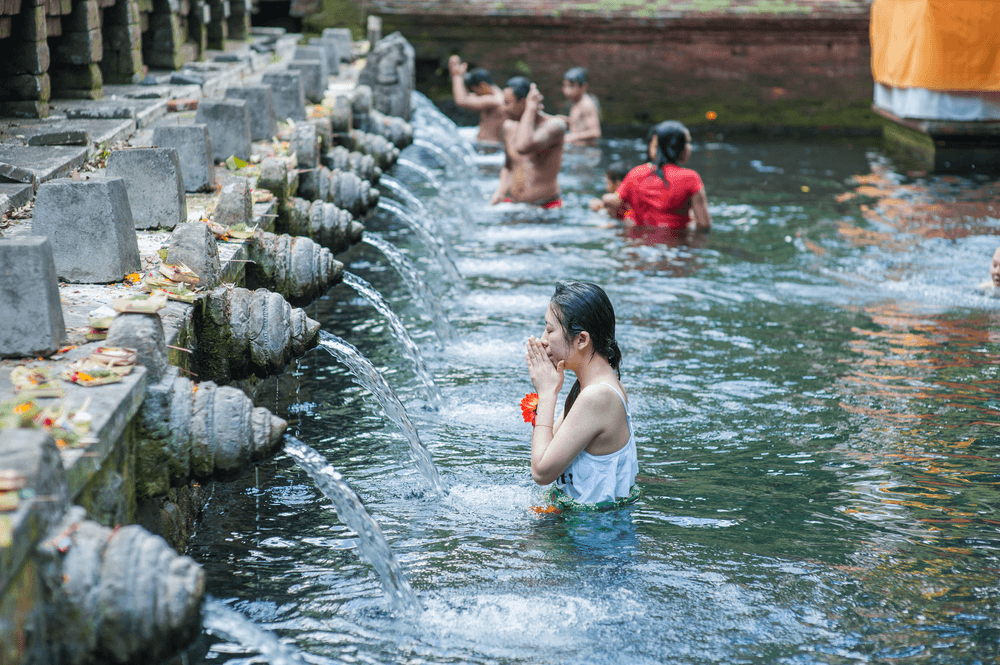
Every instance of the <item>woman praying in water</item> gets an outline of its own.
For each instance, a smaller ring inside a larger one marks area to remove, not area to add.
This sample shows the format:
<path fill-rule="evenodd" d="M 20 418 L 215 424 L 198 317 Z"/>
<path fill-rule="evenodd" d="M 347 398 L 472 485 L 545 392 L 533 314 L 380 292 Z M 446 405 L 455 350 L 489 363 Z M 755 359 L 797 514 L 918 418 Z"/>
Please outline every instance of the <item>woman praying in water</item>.
<path fill-rule="evenodd" d="M 545 315 L 545 330 L 541 338 L 529 337 L 526 347 L 526 361 L 532 383 L 538 395 L 531 445 L 531 471 L 533 480 L 540 485 L 557 484 L 546 496 L 557 508 L 580 507 L 594 509 L 608 509 L 634 502 L 640 495 L 634 483 L 638 468 L 636 444 L 626 393 L 619 380 L 621 353 L 615 339 L 615 317 L 612 304 L 602 288 L 589 282 L 567 281 L 558 283 Z M 572 371 L 577 377 L 559 417 L 555 417 L 556 401 L 563 382 L 565 369 Z"/>
<path fill-rule="evenodd" d="M 635 225 L 680 230 L 685 229 L 693 219 L 695 230 L 707 232 L 712 228 L 704 184 L 696 171 L 680 166 L 687 162 L 692 152 L 690 131 L 678 121 L 664 121 L 652 128 L 648 141 L 648 155 L 651 162 L 633 168 L 625 177 L 614 193 L 603 196 L 606 209 L 613 218 L 622 218 L 621 209 L 630 206 L 634 211 Z"/>

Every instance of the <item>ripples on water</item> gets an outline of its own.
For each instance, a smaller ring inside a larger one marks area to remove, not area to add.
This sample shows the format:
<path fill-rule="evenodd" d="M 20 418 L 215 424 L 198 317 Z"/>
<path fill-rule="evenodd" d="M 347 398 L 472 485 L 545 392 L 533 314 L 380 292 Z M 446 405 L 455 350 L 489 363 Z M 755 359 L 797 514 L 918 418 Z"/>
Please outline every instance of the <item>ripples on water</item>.
<path fill-rule="evenodd" d="M 702 242 L 628 236 L 585 208 L 603 185 L 603 168 L 613 160 L 640 161 L 641 143 L 626 139 L 568 153 L 562 176 L 566 209 L 542 212 L 516 205 L 484 206 L 501 162 L 484 157 L 479 174 L 460 186 L 425 149 L 404 151 L 410 165 L 392 173 L 422 199 L 451 244 L 469 292 L 450 291 L 434 256 L 406 227 L 383 212 L 365 224 L 398 245 L 439 292 L 459 339 L 439 349 L 427 318 L 377 249 L 360 244 L 342 256 L 346 266 L 378 288 L 408 326 L 445 398 L 440 412 L 425 407 L 422 386 L 385 324 L 342 285 L 307 308 L 310 315 L 363 350 L 400 396 L 451 491 L 434 497 L 408 459 L 407 442 L 340 365 L 319 351 L 308 353 L 285 378 L 296 387 L 262 402 L 291 420 L 291 429 L 343 474 L 374 515 L 426 610 L 417 622 L 393 616 L 373 569 L 358 556 L 356 539 L 304 473 L 282 455 L 237 482 L 218 485 L 189 553 L 206 566 L 211 594 L 297 646 L 311 662 L 422 663 L 916 663 L 995 662 L 1000 653 L 998 530 L 998 300 L 975 287 L 986 278 L 1000 220 L 996 181 L 900 174 L 865 141 L 719 141 L 699 145 L 691 164 L 706 181 L 715 228 Z M 536 516 L 529 509 L 541 496 L 528 475 L 529 429 L 521 420 L 517 402 L 531 387 L 523 367 L 523 341 L 540 330 L 554 280 L 575 277 L 602 283 L 615 304 L 639 446 L 643 501 L 632 509 L 601 515 Z M 218 643 L 204 661 L 253 657 Z M 447 184 L 440 196 L 423 168 Z"/>

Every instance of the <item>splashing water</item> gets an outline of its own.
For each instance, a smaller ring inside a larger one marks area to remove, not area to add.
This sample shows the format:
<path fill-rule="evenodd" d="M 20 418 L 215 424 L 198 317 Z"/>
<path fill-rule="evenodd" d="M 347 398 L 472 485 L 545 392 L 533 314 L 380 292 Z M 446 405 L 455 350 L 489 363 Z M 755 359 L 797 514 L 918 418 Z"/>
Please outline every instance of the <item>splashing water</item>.
<path fill-rule="evenodd" d="M 371 516 L 357 495 L 340 474 L 314 449 L 293 437 L 285 435 L 285 451 L 308 473 L 318 487 L 333 503 L 336 511 L 342 522 L 358 535 L 358 551 L 376 570 L 388 598 L 396 612 L 410 616 L 418 616 L 422 611 L 421 605 L 404 574 L 398 561 L 389 546 L 378 524 Z"/>
<path fill-rule="evenodd" d="M 450 246 L 437 235 L 433 233 L 414 216 L 403 207 L 395 202 L 386 199 L 382 199 L 378 202 L 377 207 L 390 213 L 409 227 L 414 230 L 428 248 L 434 253 L 437 260 L 449 274 L 453 282 L 461 288 L 463 279 L 455 263 Z"/>
<path fill-rule="evenodd" d="M 380 184 L 393 193 L 404 199 L 406 204 L 413 210 L 422 217 L 429 220 L 433 219 L 423 202 L 418 198 L 400 181 L 388 175 L 383 175 L 380 179 Z"/>
<path fill-rule="evenodd" d="M 435 492 L 442 494 L 446 493 L 437 469 L 426 446 L 421 442 L 415 427 L 409 418 L 404 407 L 395 393 L 378 370 L 356 347 L 339 337 L 321 330 L 319 345 L 347 366 L 357 383 L 369 391 L 378 401 L 386 413 L 397 425 L 409 443 L 412 458 Z"/>
<path fill-rule="evenodd" d="M 436 175 L 428 168 L 418 163 L 402 157 L 395 162 L 397 166 L 410 169 L 422 177 L 434 188 L 440 190 L 442 186 Z"/>
<path fill-rule="evenodd" d="M 377 311 L 385 317 L 395 338 L 400 342 L 406 354 L 414 364 L 416 373 L 424 385 L 429 399 L 437 408 L 442 405 L 442 395 L 426 365 L 418 347 L 413 341 L 402 322 L 393 310 L 390 304 L 372 285 L 362 278 L 352 273 L 345 271 L 343 275 L 343 281 L 357 292 L 373 305 Z"/>
<path fill-rule="evenodd" d="M 306 665 L 305 660 L 295 648 L 282 643 L 276 635 L 257 626 L 239 612 L 230 608 L 217 599 L 206 597 L 202 607 L 203 623 L 204 627 L 214 634 L 224 637 L 264 656 L 271 665 Z"/>
<path fill-rule="evenodd" d="M 438 300 L 430 290 L 416 269 L 406 256 L 402 254 L 398 248 L 375 232 L 366 232 L 363 238 L 363 242 L 380 250 L 386 258 L 403 279 L 413 297 L 417 299 L 423 310 L 430 315 L 438 338 L 443 343 L 456 341 L 456 334 Z"/>
<path fill-rule="evenodd" d="M 414 147 L 423 149 L 441 158 L 446 162 L 442 166 L 446 167 L 450 165 L 455 168 L 456 174 L 463 175 L 468 179 L 468 172 L 463 169 L 463 161 L 465 167 L 474 166 L 463 159 L 461 162 L 455 156 L 439 146 L 424 139 L 414 139 L 413 144 Z"/>

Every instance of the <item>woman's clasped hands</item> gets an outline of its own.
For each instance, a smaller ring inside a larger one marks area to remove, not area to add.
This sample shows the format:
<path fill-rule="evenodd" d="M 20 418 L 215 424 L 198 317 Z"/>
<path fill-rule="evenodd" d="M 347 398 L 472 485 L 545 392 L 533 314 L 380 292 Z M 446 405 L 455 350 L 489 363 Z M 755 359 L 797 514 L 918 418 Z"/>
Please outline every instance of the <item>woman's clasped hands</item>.
<path fill-rule="evenodd" d="M 557 395 L 562 386 L 564 378 L 564 361 L 561 360 L 554 364 L 545 347 L 539 339 L 532 336 L 527 339 L 525 355 L 530 378 L 533 386 L 540 396 L 544 394 Z"/>

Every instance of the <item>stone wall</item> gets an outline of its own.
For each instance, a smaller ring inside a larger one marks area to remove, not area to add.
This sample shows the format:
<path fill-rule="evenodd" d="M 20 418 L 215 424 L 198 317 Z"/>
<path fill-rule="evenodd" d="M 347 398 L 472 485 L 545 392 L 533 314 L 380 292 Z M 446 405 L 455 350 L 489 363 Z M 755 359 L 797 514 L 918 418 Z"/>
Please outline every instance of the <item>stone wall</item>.
<path fill-rule="evenodd" d="M 12 0 L 0 4 L 0 53 L 14 55 L 0 61 L 0 117 L 44 117 L 48 115 L 50 99 L 97 99 L 102 97 L 104 84 L 136 83 L 145 76 L 147 68 L 177 70 L 186 62 L 199 59 L 208 48 L 223 49 L 227 40 L 245 40 L 250 32 L 251 0 Z"/>
<path fill-rule="evenodd" d="M 477 0 L 461 3 L 429 0 L 416 5 L 398 0 L 374 0 L 368 10 L 382 15 L 384 33 L 403 29 L 416 49 L 418 88 L 446 107 L 451 96 L 446 63 L 450 54 L 459 53 L 470 65 L 488 68 L 501 85 L 510 75 L 527 74 L 540 85 L 548 111 L 562 111 L 565 101 L 560 91 L 561 75 L 573 65 L 589 69 L 591 91 L 600 101 L 605 125 L 645 125 L 668 117 L 693 125 L 746 129 L 784 127 L 820 128 L 878 128 L 878 122 L 870 110 L 872 95 L 867 2 L 791 1 L 769 10 L 760 3 L 734 1 L 727 3 L 589 3 L 568 1 L 489 3 Z"/>

